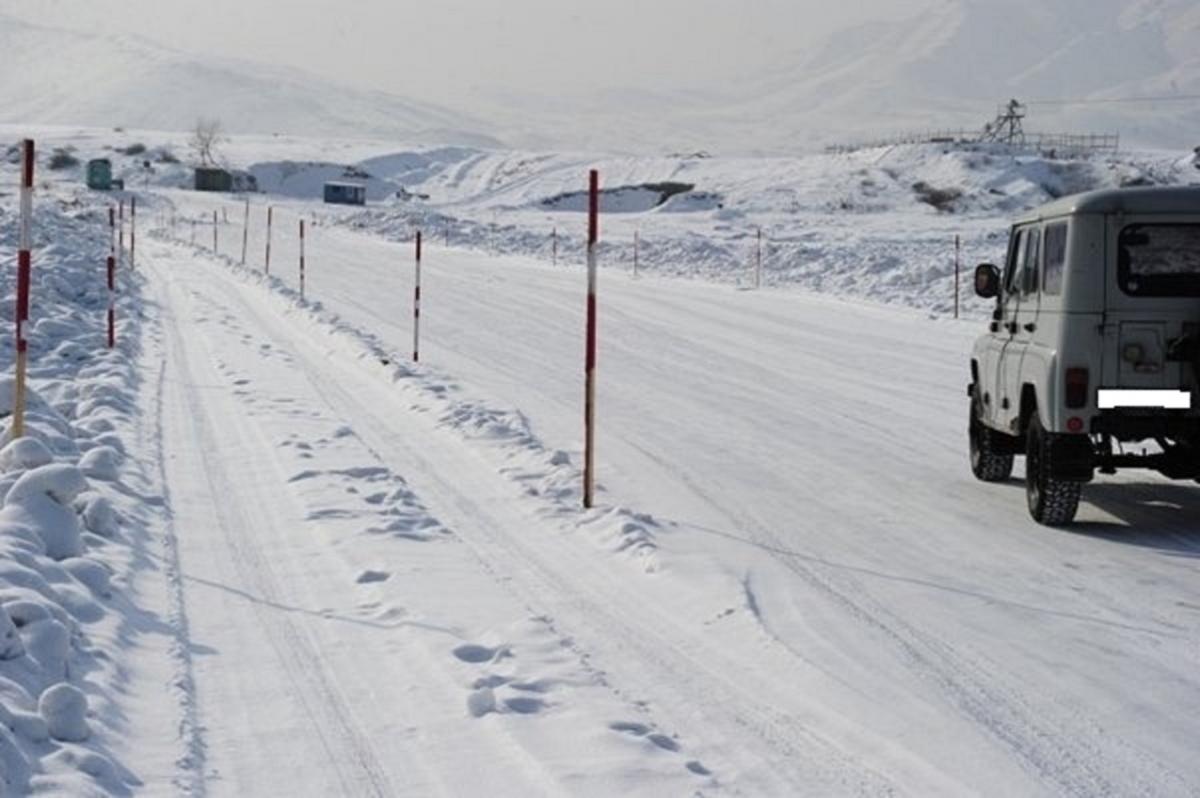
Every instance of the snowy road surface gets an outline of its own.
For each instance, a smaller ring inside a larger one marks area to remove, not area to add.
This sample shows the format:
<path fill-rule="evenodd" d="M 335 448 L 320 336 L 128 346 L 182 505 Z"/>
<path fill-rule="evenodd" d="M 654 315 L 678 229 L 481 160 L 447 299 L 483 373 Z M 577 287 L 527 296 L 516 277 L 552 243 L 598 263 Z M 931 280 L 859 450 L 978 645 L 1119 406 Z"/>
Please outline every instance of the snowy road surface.
<path fill-rule="evenodd" d="M 307 294 L 340 320 L 305 310 L 282 288 L 188 246 L 154 239 L 142 250 L 162 335 L 147 347 L 144 378 L 161 403 L 166 479 L 190 636 L 198 719 L 188 780 L 197 794 L 812 795 L 1190 795 L 1200 788 L 1194 740 L 1200 727 L 1200 489 L 1133 474 L 1086 487 L 1078 525 L 1064 532 L 1039 528 L 1027 519 L 1020 484 L 978 485 L 965 465 L 965 356 L 977 328 L 911 312 L 809 297 L 602 273 L 599 466 L 602 512 L 577 514 L 572 474 L 580 461 L 582 276 L 578 269 L 430 247 L 425 262 L 422 369 L 381 363 L 364 339 L 400 354 L 410 346 L 411 251 L 406 247 L 319 225 L 309 238 Z M 294 285 L 296 244 L 277 217 L 273 274 Z M 182 214 L 211 214 L 211 204 L 176 194 Z M 241 229 L 223 224 L 227 252 L 240 253 Z M 260 267 L 263 241 L 255 229 L 249 266 Z"/>

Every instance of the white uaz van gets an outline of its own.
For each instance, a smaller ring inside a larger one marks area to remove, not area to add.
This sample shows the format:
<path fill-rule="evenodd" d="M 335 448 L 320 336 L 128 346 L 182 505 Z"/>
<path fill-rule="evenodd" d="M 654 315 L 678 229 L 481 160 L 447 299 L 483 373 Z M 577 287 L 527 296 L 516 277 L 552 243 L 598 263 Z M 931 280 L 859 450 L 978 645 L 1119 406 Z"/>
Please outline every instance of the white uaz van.
<path fill-rule="evenodd" d="M 1009 479 L 1015 455 L 1026 455 L 1026 497 L 1032 518 L 1049 526 L 1069 523 L 1075 516 L 1082 483 L 1092 480 L 1094 472 L 1112 473 L 1118 468 L 1152 468 L 1173 479 L 1200 479 L 1200 187 L 1108 190 L 1067 197 L 1027 214 L 1013 225 L 1003 274 L 989 263 L 975 271 L 975 293 L 997 301 L 989 331 L 975 342 L 971 363 L 969 440 L 972 471 L 982 481 Z"/>

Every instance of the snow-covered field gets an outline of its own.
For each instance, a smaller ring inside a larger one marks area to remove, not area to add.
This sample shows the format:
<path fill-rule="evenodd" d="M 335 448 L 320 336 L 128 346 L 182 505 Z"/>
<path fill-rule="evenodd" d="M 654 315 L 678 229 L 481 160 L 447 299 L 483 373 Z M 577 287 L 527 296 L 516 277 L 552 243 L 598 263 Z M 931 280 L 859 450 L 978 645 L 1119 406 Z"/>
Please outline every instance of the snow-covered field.
<path fill-rule="evenodd" d="M 700 152 L 651 157 L 436 147 L 365 140 L 326 140 L 268 136 L 234 138 L 220 148 L 227 164 L 254 174 L 266 195 L 250 196 L 255 224 L 261 228 L 268 203 L 399 241 L 409 240 L 418 226 L 432 239 L 494 254 L 530 255 L 547 261 L 582 263 L 585 229 L 581 219 L 588 168 L 599 168 L 605 193 L 601 254 L 605 265 L 633 270 L 635 254 L 640 272 L 750 285 L 755 261 L 761 256 L 763 283 L 945 312 L 953 309 L 955 238 L 961 239 L 961 267 L 1003 256 L 1009 216 L 1063 195 L 1096 188 L 1130 185 L 1200 183 L 1193 152 L 1153 151 L 1084 158 L 1052 158 L 990 146 L 906 146 L 839 154 L 768 158 L 712 157 Z M 191 187 L 191 169 L 170 160 L 190 158 L 186 134 L 58 128 L 45 131 L 44 146 L 66 148 L 82 163 L 57 173 L 62 178 L 81 179 L 83 160 L 109 156 L 128 186 L 147 190 Z M 350 180 L 367 185 L 369 205 L 365 210 L 319 205 L 325 180 Z M 0 125 L 0 143 L 18 133 Z M 242 218 L 231 203 L 221 218 Z"/>
<path fill-rule="evenodd" d="M 901 150 L 789 159 L 630 158 L 351 146 L 320 158 L 321 141 L 233 140 L 228 154 L 279 194 L 251 197 L 251 226 L 243 240 L 241 200 L 180 190 L 183 170 L 166 163 L 140 178 L 135 155 L 119 162 L 139 198 L 138 270 L 123 270 L 120 349 L 101 349 L 103 197 L 82 192 L 70 170 L 41 187 L 34 350 L 38 440 L 0 452 L 7 494 L 0 517 L 0 604 L 15 623 L 0 670 L 0 761 L 8 791 L 229 795 L 1192 795 L 1200 788 L 1193 743 L 1200 715 L 1199 489 L 1133 472 L 1087 486 L 1077 526 L 1052 532 L 1027 520 L 1020 484 L 980 485 L 966 467 L 966 355 L 979 322 L 951 320 L 953 235 L 965 237 L 964 263 L 1002 255 L 1006 214 L 1079 186 L 1193 180 L 1191 159 L 1171 152 L 1096 162 L 1055 162 L 992 151 Z M 602 224 L 598 509 L 579 511 L 583 298 L 577 189 L 593 164 L 613 190 Z M 351 164 L 418 198 L 380 200 L 364 211 L 319 205 L 312 168 L 280 169 L 281 162 Z M 107 145 L 181 146 L 165 134 L 57 131 L 41 138 L 87 158 Z M 411 365 L 412 231 L 426 229 L 421 366 Z M 3 165 L 0 255 L 11 261 L 13 167 Z M 755 229 L 767 233 L 766 290 L 747 290 Z M 87 696 L 87 711 L 62 734 L 60 682 Z M 309 220 L 305 300 L 297 294 L 298 219 Z M 918 184 L 963 193 L 941 212 L 919 197 Z M 263 275 L 266 202 L 275 206 L 271 276 Z M 633 231 L 644 241 L 638 276 L 630 274 Z M 696 186 L 658 204 L 668 181 Z M 547 234 L 558 228 L 560 260 L 552 264 Z"/>

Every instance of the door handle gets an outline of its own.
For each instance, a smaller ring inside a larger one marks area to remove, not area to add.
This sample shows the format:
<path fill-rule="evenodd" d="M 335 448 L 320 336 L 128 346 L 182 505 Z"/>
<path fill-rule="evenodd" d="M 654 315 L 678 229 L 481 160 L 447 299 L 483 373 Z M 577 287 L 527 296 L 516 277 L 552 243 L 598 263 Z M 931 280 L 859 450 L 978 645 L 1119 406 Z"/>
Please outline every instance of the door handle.
<path fill-rule="evenodd" d="M 1024 329 L 1028 332 L 1033 333 L 1036 329 L 1036 323 L 1030 323 L 1024 324 Z"/>

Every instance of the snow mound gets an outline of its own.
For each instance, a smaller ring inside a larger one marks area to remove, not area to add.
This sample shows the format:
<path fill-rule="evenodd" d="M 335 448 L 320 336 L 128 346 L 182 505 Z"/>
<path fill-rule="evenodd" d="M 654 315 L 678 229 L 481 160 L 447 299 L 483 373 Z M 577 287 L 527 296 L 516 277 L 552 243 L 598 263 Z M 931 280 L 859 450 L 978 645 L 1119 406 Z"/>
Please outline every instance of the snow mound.
<path fill-rule="evenodd" d="M 250 167 L 249 171 L 256 178 L 260 191 L 300 199 L 322 199 L 325 182 L 347 182 L 365 186 L 368 200 L 376 201 L 395 196 L 403 187 L 398 183 L 378 178 L 359 166 L 317 162 L 302 162 L 285 161 L 258 163 Z"/>
<path fill-rule="evenodd" d="M 0 606 L 0 660 L 10 660 L 22 656 L 24 652 L 24 648 L 16 627 L 8 613 L 3 606 Z"/>
<path fill-rule="evenodd" d="M 42 442 L 36 439 L 27 437 L 15 440 L 6 445 L 0 452 L 0 471 L 6 472 L 36 468 L 49 464 L 53 459 L 53 455 Z"/>
<path fill-rule="evenodd" d="M 90 737 L 91 731 L 86 719 L 88 708 L 87 697 L 76 687 L 67 683 L 59 683 L 47 689 L 39 698 L 38 707 L 39 713 L 45 721 L 50 735 L 53 739 L 68 742 L 83 742 Z"/>
<path fill-rule="evenodd" d="M 60 202 L 53 191 L 40 192 L 35 203 L 35 259 L 25 435 L 0 449 L 0 699 L 0 794 L 128 795 L 136 779 L 108 756 L 93 729 L 111 731 L 122 720 L 113 698 L 129 685 L 119 657 L 132 636 L 143 631 L 145 612 L 123 596 L 112 602 L 118 581 L 149 560 L 144 528 L 131 527 L 131 541 L 115 545 L 118 527 L 114 498 L 132 515 L 139 516 L 140 493 L 112 485 L 125 431 L 136 408 L 130 400 L 137 377 L 132 346 L 136 344 L 139 316 L 131 310 L 137 283 L 132 274 L 119 273 L 118 318 L 121 322 L 117 350 L 104 347 L 104 314 L 108 302 L 98 268 L 107 253 L 107 200 L 86 193 Z M 0 260 L 13 261 L 15 228 L 9 207 L 0 203 Z M 0 378 L 0 413 L 12 417 L 13 380 Z M 11 281 L 1 290 L 0 317 L 11 312 Z M 0 373 L 12 373 L 12 349 L 0 349 Z M 91 486 L 84 471 L 111 480 Z M 5 182 L 14 180 L 10 165 L 0 163 Z"/>
<path fill-rule="evenodd" d="M 665 182 L 609 188 L 600 190 L 599 205 L 601 213 L 643 213 L 662 206 L 672 198 L 681 195 L 685 195 L 694 190 L 695 186 L 691 184 L 670 182 Z M 540 203 L 542 207 L 550 210 L 576 212 L 587 212 L 589 205 L 589 194 L 585 191 L 574 191 L 543 199 Z"/>
<path fill-rule="evenodd" d="M 43 553 L 52 559 L 59 560 L 80 555 L 82 551 L 81 525 L 72 505 L 75 499 L 88 488 L 87 480 L 77 467 L 59 464 L 42 466 L 27 472 L 17 480 L 6 497 L 4 509 L 0 511 L 0 523 L 35 530 L 42 543 Z"/>
<path fill-rule="evenodd" d="M 87 477 L 107 481 L 115 481 L 118 477 L 123 455 L 111 446 L 101 445 L 88 451 L 80 461 L 79 468 Z"/>

